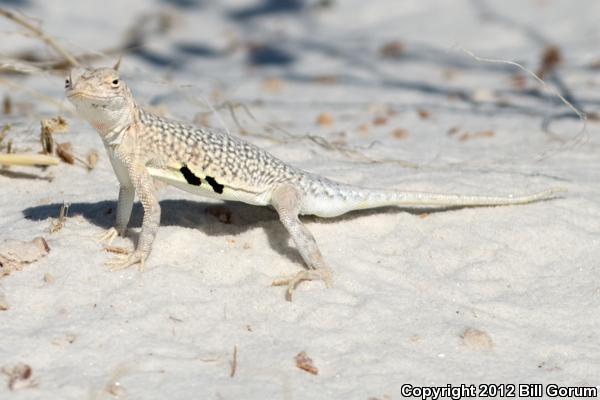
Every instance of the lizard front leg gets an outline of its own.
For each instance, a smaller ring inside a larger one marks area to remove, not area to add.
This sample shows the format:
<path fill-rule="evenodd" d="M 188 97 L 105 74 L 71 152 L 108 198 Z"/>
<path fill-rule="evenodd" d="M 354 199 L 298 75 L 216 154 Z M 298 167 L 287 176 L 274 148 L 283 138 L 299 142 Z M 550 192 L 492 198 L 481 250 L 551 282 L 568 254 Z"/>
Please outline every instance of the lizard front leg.
<path fill-rule="evenodd" d="M 331 272 L 326 264 L 313 236 L 298 218 L 299 211 L 301 207 L 302 195 L 293 185 L 283 185 L 273 191 L 272 198 L 272 204 L 278 213 L 281 221 L 291 236 L 298 250 L 306 264 L 307 269 L 299 272 L 291 277 L 273 281 L 273 285 L 278 286 L 282 285 L 287 286 L 286 299 L 291 302 L 292 294 L 298 284 L 307 280 L 322 280 L 327 287 L 332 287 L 332 281 Z"/>
<path fill-rule="evenodd" d="M 156 195 L 155 190 L 154 183 L 152 178 L 143 164 L 132 161 L 126 156 L 121 158 L 125 162 L 128 171 L 129 177 L 133 185 L 133 191 L 129 188 L 120 191 L 118 212 L 117 213 L 117 230 L 121 227 L 126 227 L 128 221 L 130 217 L 134 190 L 137 194 L 143 208 L 143 216 L 142 227 L 137 247 L 133 252 L 116 258 L 108 262 L 112 270 L 119 270 L 140 263 L 140 270 L 143 270 L 144 263 L 151 251 L 153 243 L 159 227 L 161 211 Z"/>
<path fill-rule="evenodd" d="M 118 236 L 124 236 L 131 216 L 134 200 L 135 190 L 133 186 L 121 184 L 120 186 L 116 216 L 116 225 L 107 231 L 99 237 L 99 240 L 106 242 L 109 244 Z"/>

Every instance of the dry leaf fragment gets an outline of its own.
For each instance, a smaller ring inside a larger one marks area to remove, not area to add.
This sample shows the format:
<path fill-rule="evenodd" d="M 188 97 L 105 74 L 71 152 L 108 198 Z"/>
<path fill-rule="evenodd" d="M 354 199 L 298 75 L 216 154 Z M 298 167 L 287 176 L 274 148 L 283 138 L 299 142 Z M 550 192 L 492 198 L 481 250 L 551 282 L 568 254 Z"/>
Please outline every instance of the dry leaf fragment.
<path fill-rule="evenodd" d="M 52 344 L 59 347 L 63 347 L 63 348 L 71 344 L 76 340 L 77 336 L 73 334 L 69 333 L 62 336 L 57 337 L 52 340 Z"/>
<path fill-rule="evenodd" d="M 42 125 L 51 130 L 51 133 L 63 133 L 68 131 L 69 127 L 68 122 L 62 116 L 59 116 L 48 119 L 42 120 Z"/>
<path fill-rule="evenodd" d="M 447 135 L 450 136 L 452 136 L 456 134 L 460 131 L 460 128 L 456 126 L 453 127 L 452 127 L 447 131 Z"/>
<path fill-rule="evenodd" d="M 382 116 L 378 116 L 374 118 L 372 123 L 374 124 L 372 125 L 384 125 L 386 124 L 388 120 L 386 117 Z"/>
<path fill-rule="evenodd" d="M 471 134 L 468 132 L 463 132 L 463 134 L 457 139 L 461 142 L 465 142 L 467 141 L 471 138 Z"/>
<path fill-rule="evenodd" d="M 401 56 L 405 53 L 406 47 L 403 42 L 399 41 L 400 40 L 396 40 L 387 43 L 382 46 L 379 52 L 383 58 L 397 58 Z"/>
<path fill-rule="evenodd" d="M 329 126 L 333 125 L 334 121 L 334 120 L 331 114 L 325 112 L 320 114 L 319 114 L 316 121 L 318 125 L 325 126 Z"/>
<path fill-rule="evenodd" d="M 98 161 L 99 156 L 97 150 L 93 149 L 88 152 L 88 153 L 86 157 L 88 171 L 90 171 L 94 169 Z"/>
<path fill-rule="evenodd" d="M 559 47 L 554 45 L 549 45 L 544 48 L 541 55 L 540 63 L 540 67 L 538 71 L 539 77 L 543 79 L 545 74 L 551 72 L 561 63 L 563 59 L 561 51 Z"/>
<path fill-rule="evenodd" d="M 298 353 L 295 357 L 296 366 L 301 369 L 309 373 L 314 375 L 318 375 L 318 368 L 314 366 L 313 360 L 309 357 L 307 355 L 305 351 L 301 351 L 303 352 Z"/>
<path fill-rule="evenodd" d="M 423 119 L 427 119 L 431 116 L 431 112 L 427 110 L 423 109 L 418 109 L 417 112 L 420 118 Z"/>
<path fill-rule="evenodd" d="M 56 148 L 56 154 L 65 162 L 71 165 L 75 163 L 75 155 L 74 157 L 72 146 L 70 142 L 66 142 L 64 143 L 58 144 Z"/>
<path fill-rule="evenodd" d="M 49 273 L 45 273 L 43 277 L 43 281 L 48 284 L 51 284 L 55 282 L 55 279 L 53 275 Z"/>
<path fill-rule="evenodd" d="M 20 363 L 13 367 L 3 367 L 1 372 L 8 376 L 8 387 L 11 391 L 35 386 L 38 384 L 32 379 L 32 370 L 30 366 L 24 363 Z"/>
<path fill-rule="evenodd" d="M 474 134 L 473 136 L 479 138 L 490 138 L 494 136 L 495 136 L 495 131 L 491 130 L 483 130 L 485 131 L 480 131 Z"/>
<path fill-rule="evenodd" d="M 495 346 L 489 334 L 481 330 L 468 327 L 470 328 L 466 328 L 460 336 L 464 344 L 470 348 L 477 351 L 490 350 Z"/>
<path fill-rule="evenodd" d="M 392 131 L 392 137 L 399 140 L 406 139 L 409 135 L 408 129 L 398 128 Z"/>
<path fill-rule="evenodd" d="M 7 275 L 14 271 L 18 271 L 22 270 L 24 265 L 34 262 L 48 254 L 50 249 L 44 238 L 40 237 L 36 237 L 31 241 L 27 242 L 17 241 L 7 241 L 0 246 L 0 277 Z"/>

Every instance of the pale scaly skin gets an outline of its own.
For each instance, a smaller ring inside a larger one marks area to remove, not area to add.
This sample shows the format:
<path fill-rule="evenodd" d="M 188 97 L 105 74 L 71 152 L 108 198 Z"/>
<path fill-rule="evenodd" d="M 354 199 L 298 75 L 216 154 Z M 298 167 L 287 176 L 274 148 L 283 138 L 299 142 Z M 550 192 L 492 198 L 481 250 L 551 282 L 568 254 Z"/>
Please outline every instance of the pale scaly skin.
<path fill-rule="evenodd" d="M 116 226 L 104 234 L 104 239 L 111 240 L 117 235 L 124 235 L 131 213 L 135 192 L 140 199 L 144 212 L 142 227 L 138 245 L 134 251 L 109 262 L 114 270 L 138 264 L 141 269 L 151 250 L 160 223 L 160 209 L 153 180 L 162 181 L 193 193 L 224 200 L 234 200 L 256 205 L 270 205 L 275 209 L 306 264 L 306 269 L 289 278 L 275 281 L 274 285 L 287 285 L 287 299 L 300 281 L 318 279 L 331 286 L 331 273 L 320 252 L 313 236 L 298 218 L 302 214 L 311 214 L 323 217 L 336 216 L 352 210 L 389 206 L 410 207 L 452 207 L 524 204 L 551 198 L 564 189 L 552 189 L 531 195 L 516 197 L 475 196 L 375 189 L 370 189 L 341 184 L 290 166 L 261 149 L 217 129 L 196 127 L 183 123 L 159 117 L 141 109 L 136 103 L 126 84 L 120 79 L 117 67 L 72 71 L 66 81 L 66 95 L 80 113 L 100 134 L 120 184 Z"/>

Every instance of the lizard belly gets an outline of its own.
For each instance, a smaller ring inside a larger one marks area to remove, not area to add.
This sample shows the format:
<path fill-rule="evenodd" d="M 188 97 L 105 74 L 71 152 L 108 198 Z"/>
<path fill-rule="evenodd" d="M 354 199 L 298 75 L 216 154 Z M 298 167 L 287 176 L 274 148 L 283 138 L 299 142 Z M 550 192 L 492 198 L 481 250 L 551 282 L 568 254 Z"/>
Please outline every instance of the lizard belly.
<path fill-rule="evenodd" d="M 108 156 L 116 176 L 119 182 L 123 186 L 132 187 L 133 185 L 129 176 L 128 170 L 125 164 L 121 160 L 116 157 L 114 152 L 111 147 L 105 144 Z"/>
<path fill-rule="evenodd" d="M 168 169 L 148 167 L 148 171 L 153 178 L 178 188 L 187 192 L 211 198 L 232 201 L 238 201 L 254 205 L 268 205 L 270 200 L 270 191 L 260 192 L 255 192 L 234 187 L 224 182 L 220 183 L 212 177 L 202 178 L 195 176 L 188 179 L 178 171 Z"/>

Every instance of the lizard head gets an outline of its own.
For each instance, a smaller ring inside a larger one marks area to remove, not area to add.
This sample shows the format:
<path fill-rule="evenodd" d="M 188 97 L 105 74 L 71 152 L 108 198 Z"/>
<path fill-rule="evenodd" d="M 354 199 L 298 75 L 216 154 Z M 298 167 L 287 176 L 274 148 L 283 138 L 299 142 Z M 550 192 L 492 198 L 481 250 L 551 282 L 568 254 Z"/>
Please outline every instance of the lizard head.
<path fill-rule="evenodd" d="M 135 107 L 135 103 L 128 87 L 120 78 L 117 65 L 113 68 L 81 69 L 73 69 L 65 79 L 65 89 L 66 95 L 70 102 L 74 104 L 78 112 L 102 134 L 124 129 L 132 123 Z"/>

